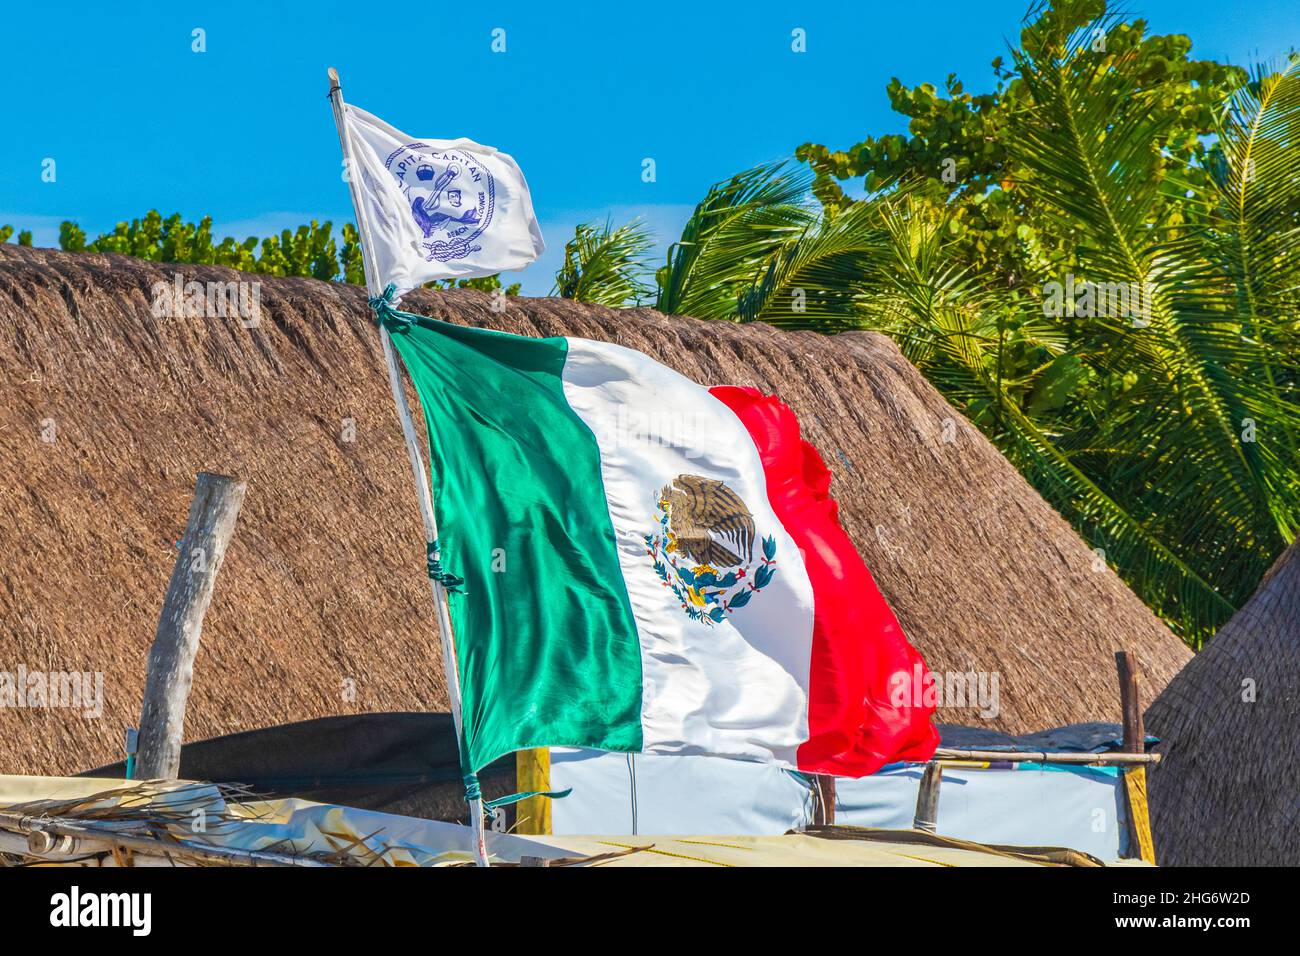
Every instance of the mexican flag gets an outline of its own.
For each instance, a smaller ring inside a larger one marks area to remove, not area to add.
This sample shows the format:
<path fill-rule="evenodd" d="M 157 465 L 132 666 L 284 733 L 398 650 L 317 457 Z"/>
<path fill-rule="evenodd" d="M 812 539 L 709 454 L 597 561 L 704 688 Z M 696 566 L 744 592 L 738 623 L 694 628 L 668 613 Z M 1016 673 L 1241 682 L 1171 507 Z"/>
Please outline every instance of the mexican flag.
<path fill-rule="evenodd" d="M 569 746 L 615 751 L 714 755 L 773 762 L 793 770 L 855 776 L 870 773 L 889 761 L 929 759 L 937 743 L 931 708 L 890 691 L 912 686 L 924 667 L 837 520 L 828 471 L 813 447 L 801 440 L 794 414 L 776 398 L 739 387 L 704 388 L 633 349 L 577 338 L 530 338 L 421 319 L 389 326 L 418 392 L 430 434 L 431 477 L 445 569 L 465 579 L 449 602 L 462 694 L 466 762 L 473 771 L 519 748 Z"/>

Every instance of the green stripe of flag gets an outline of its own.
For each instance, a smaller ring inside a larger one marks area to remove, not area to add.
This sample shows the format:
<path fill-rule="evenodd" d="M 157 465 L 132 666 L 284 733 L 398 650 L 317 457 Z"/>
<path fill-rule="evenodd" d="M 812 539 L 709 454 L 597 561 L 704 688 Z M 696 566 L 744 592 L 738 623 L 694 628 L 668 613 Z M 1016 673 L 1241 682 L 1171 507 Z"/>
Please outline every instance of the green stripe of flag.
<path fill-rule="evenodd" d="M 530 338 L 424 320 L 392 336 L 419 393 L 431 439 L 431 477 L 445 569 L 465 577 L 464 594 L 451 594 L 450 607 L 460 672 L 468 768 L 476 770 L 511 751 L 535 746 L 566 745 L 632 752 L 641 750 L 642 670 L 637 632 L 617 556 L 594 434 L 566 403 L 561 376 L 568 348 L 565 338 Z"/>

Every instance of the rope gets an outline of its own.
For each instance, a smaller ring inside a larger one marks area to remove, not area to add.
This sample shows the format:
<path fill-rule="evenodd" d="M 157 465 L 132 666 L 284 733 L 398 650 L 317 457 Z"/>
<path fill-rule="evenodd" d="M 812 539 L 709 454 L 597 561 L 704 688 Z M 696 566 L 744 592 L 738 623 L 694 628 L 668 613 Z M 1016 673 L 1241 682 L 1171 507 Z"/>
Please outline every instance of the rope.
<path fill-rule="evenodd" d="M 513 804 L 528 798 L 541 796 L 556 799 L 567 797 L 572 791 L 572 787 L 559 791 L 532 791 L 515 793 L 483 803 L 486 809 L 492 810 Z"/>
<path fill-rule="evenodd" d="M 436 540 L 427 544 L 427 562 L 428 576 L 442 585 L 448 593 L 464 594 L 462 587 L 465 582 L 463 578 L 444 569 L 440 561 L 440 543 Z"/>
<path fill-rule="evenodd" d="M 471 803 L 475 800 L 480 800 L 482 795 L 478 779 L 476 774 L 472 773 L 463 777 L 463 782 L 465 790 L 465 799 L 467 803 Z"/>
<path fill-rule="evenodd" d="M 515 793 L 491 800 L 483 802 L 482 806 L 486 816 L 490 819 L 494 819 L 498 809 L 518 802 L 528 798 L 541 796 L 556 799 L 567 797 L 572 791 L 572 787 L 559 791 L 532 791 Z M 463 777 L 466 803 L 472 803 L 477 800 L 482 800 L 482 791 L 476 774 L 470 774 Z"/>
<path fill-rule="evenodd" d="M 378 322 L 386 327 L 391 333 L 404 333 L 408 331 L 411 325 L 418 322 L 419 316 L 401 311 L 393 307 L 392 300 L 395 293 L 395 284 L 389 283 L 379 296 L 373 297 L 368 300 L 369 307 L 375 312 Z"/>

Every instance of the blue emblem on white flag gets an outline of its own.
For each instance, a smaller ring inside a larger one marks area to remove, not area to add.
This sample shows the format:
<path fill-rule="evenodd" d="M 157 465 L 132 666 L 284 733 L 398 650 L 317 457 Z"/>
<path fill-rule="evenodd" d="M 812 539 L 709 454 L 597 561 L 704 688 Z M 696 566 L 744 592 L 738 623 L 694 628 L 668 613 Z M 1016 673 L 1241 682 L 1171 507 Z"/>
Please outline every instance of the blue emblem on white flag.
<path fill-rule="evenodd" d="M 445 262 L 451 259 L 463 259 L 483 248 L 474 242 L 490 225 L 495 210 L 494 184 L 491 172 L 467 150 L 436 150 L 421 142 L 403 145 L 386 159 L 385 166 L 398 182 L 409 205 L 412 218 L 422 234 L 420 245 L 426 251 L 425 260 Z"/>

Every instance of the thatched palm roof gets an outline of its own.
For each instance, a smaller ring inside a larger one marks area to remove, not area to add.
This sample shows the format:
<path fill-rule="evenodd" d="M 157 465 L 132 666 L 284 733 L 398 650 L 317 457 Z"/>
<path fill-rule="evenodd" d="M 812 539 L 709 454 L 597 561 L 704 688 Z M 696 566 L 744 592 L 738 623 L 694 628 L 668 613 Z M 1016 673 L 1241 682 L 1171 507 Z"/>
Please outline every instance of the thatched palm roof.
<path fill-rule="evenodd" d="M 1151 812 L 1158 862 L 1169 865 L 1295 865 L 1300 859 L 1300 544 L 1297 540 L 1279 558 L 1252 597 L 1170 683 L 1146 712 L 1146 728 L 1162 740 L 1157 750 L 1165 755 L 1151 776 Z"/>
<path fill-rule="evenodd" d="M 225 472 L 249 481 L 248 495 L 207 616 L 186 726 L 187 740 L 329 714 L 446 707 L 417 508 L 375 334 L 361 289 L 311 280 L 264 278 L 213 267 L 176 267 L 109 255 L 66 254 L 0 245 L 0 352 L 6 377 L 0 443 L 5 469 L 0 547 L 0 666 L 104 672 L 106 710 L 97 721 L 72 712 L 0 709 L 0 772 L 62 773 L 120 758 L 122 729 L 137 722 L 146 656 L 198 470 Z M 936 671 L 996 673 L 1000 711 L 986 721 L 972 708 L 940 710 L 940 719 L 1020 733 L 1054 724 L 1119 717 L 1112 651 L 1123 646 L 1136 650 L 1157 689 L 1187 661 L 1186 650 L 979 433 L 946 403 L 886 337 L 866 332 L 832 337 L 578 305 L 559 299 L 515 299 L 498 315 L 484 293 L 413 293 L 406 302 L 412 311 L 529 334 L 571 334 L 615 341 L 644 351 L 702 382 L 759 386 L 785 398 L 832 469 L 843 521 L 908 633 Z M 187 281 L 261 281 L 262 322 L 253 330 L 230 318 L 153 318 L 151 288 L 181 271 Z M 355 442 L 342 440 L 346 418 L 355 421 Z"/>

